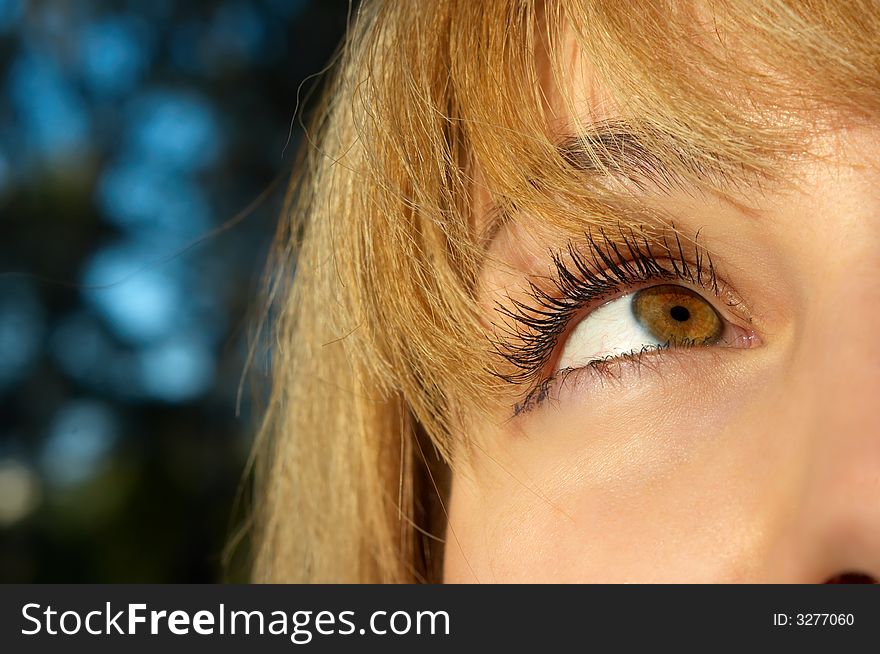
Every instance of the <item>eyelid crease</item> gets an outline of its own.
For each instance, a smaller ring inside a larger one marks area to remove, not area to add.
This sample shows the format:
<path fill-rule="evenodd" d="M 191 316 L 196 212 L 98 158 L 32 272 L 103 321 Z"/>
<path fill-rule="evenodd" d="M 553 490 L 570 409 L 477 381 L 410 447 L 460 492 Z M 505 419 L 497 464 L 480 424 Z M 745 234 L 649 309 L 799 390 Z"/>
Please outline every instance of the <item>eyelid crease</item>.
<path fill-rule="evenodd" d="M 753 213 L 752 209 L 736 202 L 728 192 L 741 187 L 748 181 L 750 189 L 758 179 L 753 176 L 747 175 L 741 166 L 733 167 L 716 155 L 711 156 L 704 152 L 697 156 L 692 147 L 687 147 L 671 135 L 658 132 L 636 132 L 623 120 L 604 120 L 591 125 L 583 133 L 567 135 L 558 142 L 556 149 L 561 159 L 574 170 L 594 176 L 633 185 L 640 192 L 645 193 L 650 186 L 659 189 L 662 193 L 707 191 L 715 194 L 726 202 L 734 204 L 741 213 Z M 513 207 L 491 203 L 485 210 L 484 226 L 477 238 L 485 250 L 505 225 L 510 221 Z M 676 165 L 671 166 L 651 146 L 652 141 L 655 145 L 663 144 L 662 148 Z"/>

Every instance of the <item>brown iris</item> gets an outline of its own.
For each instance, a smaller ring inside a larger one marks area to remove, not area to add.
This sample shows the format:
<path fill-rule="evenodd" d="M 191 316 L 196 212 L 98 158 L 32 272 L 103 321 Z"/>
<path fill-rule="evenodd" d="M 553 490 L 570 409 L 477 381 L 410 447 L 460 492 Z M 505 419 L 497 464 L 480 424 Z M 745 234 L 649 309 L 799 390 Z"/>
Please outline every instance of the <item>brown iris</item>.
<path fill-rule="evenodd" d="M 650 287 L 635 293 L 632 300 L 632 310 L 635 317 L 659 342 L 675 345 L 709 345 L 719 341 L 723 331 L 723 321 L 712 305 L 699 294 L 681 286 L 668 284 Z"/>

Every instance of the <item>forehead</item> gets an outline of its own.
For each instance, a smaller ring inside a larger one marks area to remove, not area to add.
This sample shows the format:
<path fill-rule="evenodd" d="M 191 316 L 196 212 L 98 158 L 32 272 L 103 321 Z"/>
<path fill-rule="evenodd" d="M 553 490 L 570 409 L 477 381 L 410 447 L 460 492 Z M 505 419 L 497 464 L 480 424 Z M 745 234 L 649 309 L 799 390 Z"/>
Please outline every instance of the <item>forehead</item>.
<path fill-rule="evenodd" d="M 545 30 L 540 30 L 535 45 L 535 78 L 539 92 L 542 126 L 552 142 L 561 143 L 566 137 L 583 130 L 585 126 L 615 119 L 619 114 L 617 104 L 606 85 L 602 83 L 597 67 L 593 65 L 578 39 L 575 31 L 568 25 L 549 37 Z M 474 229 L 484 243 L 490 243 L 504 221 L 493 201 L 492 187 L 478 159 L 473 166 L 472 204 Z"/>
<path fill-rule="evenodd" d="M 544 31 L 537 44 L 535 62 L 537 80 L 542 100 L 542 107 L 551 133 L 560 136 L 573 132 L 578 123 L 588 124 L 609 120 L 619 116 L 620 109 L 608 86 L 603 83 L 598 68 L 591 60 L 571 26 L 564 26 L 553 37 L 553 45 Z"/>
<path fill-rule="evenodd" d="M 585 199 L 592 190 L 580 185 L 585 173 L 594 178 L 621 170 L 630 164 L 647 161 L 657 170 L 685 176 L 701 192 L 707 191 L 748 209 L 765 200 L 768 190 L 781 192 L 828 172 L 828 166 L 876 165 L 876 119 L 880 102 L 880 86 L 866 90 L 877 69 L 868 65 L 878 49 L 865 24 L 844 20 L 847 9 L 830 4 L 799 8 L 789 16 L 772 16 L 764 5 L 726 7 L 724 15 L 712 14 L 704 3 L 681 3 L 685 10 L 665 16 L 646 5 L 644 17 L 630 7 L 603 6 L 596 21 L 561 20 L 546 22 L 536 31 L 533 50 L 534 77 L 525 82 L 501 75 L 499 79 L 537 87 L 538 107 L 531 118 L 501 129 L 496 140 L 481 134 L 473 162 L 472 223 L 483 240 L 493 235 L 493 222 L 499 222 L 499 204 L 524 205 L 540 190 L 572 205 L 577 191 Z M 507 148 L 503 141 L 522 137 L 554 151 L 542 159 L 527 147 Z M 504 125 L 506 107 L 499 106 L 482 125 Z M 515 88 L 500 97 L 499 105 L 517 102 Z M 512 189 L 507 180 L 522 170 L 521 183 Z M 821 44 L 829 56 L 816 60 L 814 49 Z M 614 124 L 613 138 L 595 128 Z M 609 27 L 625 13 L 627 23 Z M 559 147 L 580 140 L 581 148 Z M 659 16 L 669 27 L 650 23 Z M 700 177 L 715 167 L 721 174 Z"/>
<path fill-rule="evenodd" d="M 541 123 L 536 125 L 556 148 L 557 154 L 577 171 L 610 178 L 622 172 L 618 179 L 626 176 L 626 168 L 636 168 L 641 163 L 649 167 L 659 162 L 648 162 L 652 157 L 649 144 L 645 144 L 628 131 L 627 99 L 615 94 L 603 78 L 602 72 L 592 59 L 578 34 L 569 24 L 550 36 L 542 30 L 535 46 L 535 76 L 540 98 Z M 493 201 L 492 184 L 487 179 L 478 159 L 474 164 L 472 195 L 475 227 L 484 241 L 493 238 L 502 217 Z"/>

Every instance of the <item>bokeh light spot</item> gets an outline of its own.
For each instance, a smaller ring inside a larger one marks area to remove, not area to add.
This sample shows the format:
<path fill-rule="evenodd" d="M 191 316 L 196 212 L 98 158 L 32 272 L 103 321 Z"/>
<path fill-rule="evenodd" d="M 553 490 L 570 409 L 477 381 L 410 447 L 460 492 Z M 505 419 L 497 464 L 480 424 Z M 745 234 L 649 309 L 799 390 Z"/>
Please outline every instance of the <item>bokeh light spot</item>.
<path fill-rule="evenodd" d="M 97 473 L 105 462 L 118 438 L 118 426 L 116 416 L 108 406 L 95 400 L 75 400 L 64 405 L 55 416 L 43 447 L 41 462 L 48 479 L 55 485 L 66 486 L 83 483 Z"/>

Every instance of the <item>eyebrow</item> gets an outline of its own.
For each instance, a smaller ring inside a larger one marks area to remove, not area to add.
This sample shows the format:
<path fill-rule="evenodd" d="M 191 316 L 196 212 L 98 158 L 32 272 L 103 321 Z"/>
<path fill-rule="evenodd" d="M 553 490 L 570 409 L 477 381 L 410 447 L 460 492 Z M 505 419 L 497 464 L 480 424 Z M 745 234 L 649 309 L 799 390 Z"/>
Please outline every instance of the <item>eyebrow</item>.
<path fill-rule="evenodd" d="M 652 151 L 643 138 L 622 123 L 607 122 L 596 124 L 580 135 L 566 136 L 556 147 L 558 153 L 574 170 L 635 186 L 641 192 L 647 192 L 650 186 L 668 195 L 674 190 L 695 189 L 695 182 L 702 181 L 713 186 L 730 186 L 732 181 L 729 168 L 725 167 L 720 160 L 706 155 L 698 157 L 671 135 L 655 134 L 654 139 L 665 143 L 680 165 L 673 167 Z M 481 239 L 486 248 L 492 242 L 501 228 L 509 219 L 508 210 L 493 204 L 487 211 L 486 220 Z"/>
<path fill-rule="evenodd" d="M 665 193 L 684 183 L 684 177 L 676 170 L 665 164 L 660 157 L 650 150 L 644 139 L 624 127 L 612 124 L 602 124 L 581 135 L 567 137 L 557 147 L 558 154 L 571 166 L 580 171 L 632 183 L 644 191 L 648 184 L 658 187 Z M 658 135 L 657 139 L 666 141 L 683 166 L 697 177 L 709 179 L 704 168 L 697 163 L 696 158 L 685 155 L 685 149 L 672 138 Z"/>

